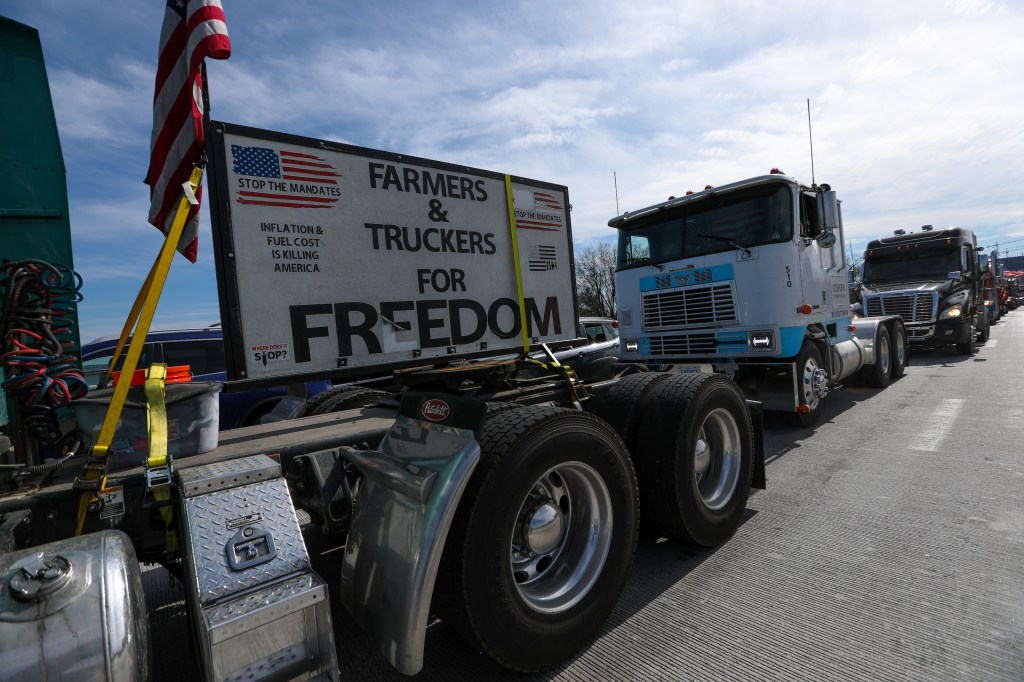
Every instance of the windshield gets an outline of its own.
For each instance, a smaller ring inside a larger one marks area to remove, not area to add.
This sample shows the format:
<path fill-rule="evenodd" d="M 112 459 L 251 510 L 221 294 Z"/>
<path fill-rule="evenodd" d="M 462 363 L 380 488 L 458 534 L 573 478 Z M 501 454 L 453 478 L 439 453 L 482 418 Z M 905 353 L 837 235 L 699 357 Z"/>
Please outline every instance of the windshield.
<path fill-rule="evenodd" d="M 945 253 L 934 253 L 896 260 L 865 260 L 862 280 L 864 284 L 873 284 L 891 282 L 929 280 L 936 281 L 946 280 L 949 272 L 961 270 L 959 251 L 952 251 Z"/>
<path fill-rule="evenodd" d="M 787 241 L 792 238 L 793 223 L 792 194 L 786 185 L 774 184 L 717 196 L 713 194 L 705 199 L 680 206 L 666 213 L 642 219 L 620 230 L 616 269 L 620 270 L 647 264 L 655 264 L 770 243 Z"/>

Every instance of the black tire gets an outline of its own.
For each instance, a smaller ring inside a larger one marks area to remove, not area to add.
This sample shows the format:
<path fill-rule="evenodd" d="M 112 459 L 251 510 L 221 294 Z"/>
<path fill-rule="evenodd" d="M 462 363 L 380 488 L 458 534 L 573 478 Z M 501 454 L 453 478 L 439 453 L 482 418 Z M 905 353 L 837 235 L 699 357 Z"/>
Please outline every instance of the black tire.
<path fill-rule="evenodd" d="M 318 406 L 306 414 L 313 415 L 322 415 L 366 406 L 392 397 L 387 392 L 363 388 L 354 388 L 351 390 L 338 393 L 321 402 Z"/>
<path fill-rule="evenodd" d="M 586 405 L 586 409 L 611 425 L 623 441 L 631 454 L 635 454 L 636 435 L 643 410 L 644 397 L 653 386 L 667 379 L 671 375 L 652 372 L 642 372 L 623 377 L 601 396 L 593 400 L 591 404 Z"/>
<path fill-rule="evenodd" d="M 990 337 L 990 327 L 987 318 L 985 318 L 983 323 L 980 327 L 978 333 L 978 341 L 984 343 L 988 341 Z"/>
<path fill-rule="evenodd" d="M 521 409 L 524 405 L 514 402 L 492 402 L 486 404 L 486 419 L 489 419 L 498 414 L 514 410 Z"/>
<path fill-rule="evenodd" d="M 752 426 L 743 395 L 736 384 L 722 375 L 696 374 L 687 376 L 677 375 L 655 385 L 647 396 L 638 436 L 636 463 L 642 503 L 641 516 L 645 525 L 669 537 L 707 547 L 716 546 L 730 537 L 738 525 L 746 505 L 751 485 L 753 446 Z"/>
<path fill-rule="evenodd" d="M 821 355 L 817 347 L 812 341 L 805 339 L 796 361 L 799 401 L 799 405 L 808 405 L 809 412 L 784 412 L 785 420 L 793 426 L 804 428 L 810 427 L 817 423 L 821 415 L 820 400 L 814 393 L 814 382 L 816 374 L 819 370 L 823 370 Z"/>
<path fill-rule="evenodd" d="M 305 402 L 305 406 L 304 415 L 312 415 L 317 408 L 324 402 L 336 396 L 351 392 L 359 389 L 359 387 L 347 385 L 335 386 L 307 398 Z"/>
<path fill-rule="evenodd" d="M 261 404 L 252 409 L 242 420 L 241 426 L 252 426 L 260 423 L 261 418 L 272 411 L 279 401 L 274 401 Z"/>
<path fill-rule="evenodd" d="M 909 348 L 907 343 L 906 330 L 901 324 L 894 324 L 895 331 L 892 340 L 892 369 L 891 378 L 894 380 L 901 378 L 905 373 L 906 368 L 909 363 Z"/>
<path fill-rule="evenodd" d="M 958 355 L 969 356 L 973 355 L 976 350 L 975 333 L 969 333 L 967 342 L 956 344 L 956 351 Z"/>
<path fill-rule="evenodd" d="M 433 607 L 436 614 L 453 627 L 471 644 L 507 668 L 524 672 L 548 669 L 566 660 L 592 640 L 616 604 L 633 561 L 638 529 L 636 480 L 624 445 L 608 424 L 585 412 L 546 406 L 528 406 L 494 415 L 484 423 L 481 436 L 481 458 L 468 484 L 449 533 L 438 576 Z"/>
<path fill-rule="evenodd" d="M 893 359 L 892 346 L 889 332 L 886 327 L 880 326 L 874 345 L 874 364 L 865 367 L 861 370 L 866 385 L 875 388 L 884 388 L 888 386 L 891 380 Z"/>

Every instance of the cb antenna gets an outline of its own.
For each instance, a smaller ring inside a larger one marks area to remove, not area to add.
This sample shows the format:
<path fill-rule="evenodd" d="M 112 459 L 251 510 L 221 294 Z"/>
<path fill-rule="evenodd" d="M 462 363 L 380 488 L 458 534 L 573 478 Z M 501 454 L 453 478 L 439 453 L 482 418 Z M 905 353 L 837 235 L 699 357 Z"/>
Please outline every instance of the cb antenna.
<path fill-rule="evenodd" d="M 617 175 L 615 171 L 613 171 L 613 177 L 615 190 L 616 210 L 616 215 L 620 215 L 619 204 L 618 192 L 617 185 Z"/>
<path fill-rule="evenodd" d="M 807 98 L 807 105 L 808 123 L 810 147 L 810 153 L 812 176 L 812 186 L 816 187 L 814 168 L 813 149 L 813 137 L 811 125 L 811 116 L 809 98 Z"/>

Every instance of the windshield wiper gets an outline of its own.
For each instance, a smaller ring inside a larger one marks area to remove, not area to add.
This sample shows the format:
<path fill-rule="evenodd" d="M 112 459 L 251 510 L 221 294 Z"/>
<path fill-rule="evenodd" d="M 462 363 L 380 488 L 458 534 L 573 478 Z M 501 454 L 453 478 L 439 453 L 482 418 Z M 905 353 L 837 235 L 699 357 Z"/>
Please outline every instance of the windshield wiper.
<path fill-rule="evenodd" d="M 664 264 L 654 262 L 651 258 L 647 257 L 641 257 L 639 258 L 630 258 L 628 262 L 629 266 L 646 264 L 651 265 L 658 268 L 660 272 L 664 270 Z"/>
<path fill-rule="evenodd" d="M 736 241 L 730 238 L 716 235 L 701 233 L 697 233 L 699 236 L 714 240 L 727 244 L 737 250 L 742 250 L 748 257 L 752 255 L 750 249 L 741 245 Z"/>

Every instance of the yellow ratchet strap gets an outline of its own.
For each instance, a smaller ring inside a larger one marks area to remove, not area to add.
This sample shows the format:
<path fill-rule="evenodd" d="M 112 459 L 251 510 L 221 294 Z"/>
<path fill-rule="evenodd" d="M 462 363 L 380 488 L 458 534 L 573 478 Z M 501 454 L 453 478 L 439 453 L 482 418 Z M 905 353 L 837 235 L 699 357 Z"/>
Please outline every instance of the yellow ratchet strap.
<path fill-rule="evenodd" d="M 517 230 L 511 177 L 508 173 L 504 176 L 510 228 L 514 262 L 518 301 L 524 353 L 528 352 L 530 344 L 527 328 L 527 320 L 521 268 L 520 254 L 518 244 Z"/>
<path fill-rule="evenodd" d="M 147 490 L 151 491 L 166 525 L 165 552 L 172 553 L 177 551 L 177 537 L 173 525 L 173 507 L 167 503 L 171 497 L 171 458 L 168 452 L 168 430 L 165 391 L 166 365 L 157 363 L 149 368 L 145 385 L 149 442 L 149 455 L 145 465 Z"/>
<path fill-rule="evenodd" d="M 159 254 L 151 267 L 146 280 L 135 301 L 123 328 L 108 367 L 98 384 L 98 388 L 105 388 L 110 377 L 133 329 L 148 295 L 160 262 Z"/>
<path fill-rule="evenodd" d="M 127 395 L 136 368 L 176 249 L 187 221 L 190 206 L 200 185 L 203 173 L 202 167 L 195 166 L 190 177 L 191 193 L 183 192 L 170 230 L 166 236 L 158 257 L 143 287 L 144 295 L 140 294 L 132 313 L 138 307 L 140 299 L 144 299 L 138 311 L 138 322 L 99 435 L 84 467 L 74 483 L 74 490 L 81 492 L 75 535 L 81 535 L 88 509 L 97 499 L 97 493 L 105 487 L 107 456 Z"/>

